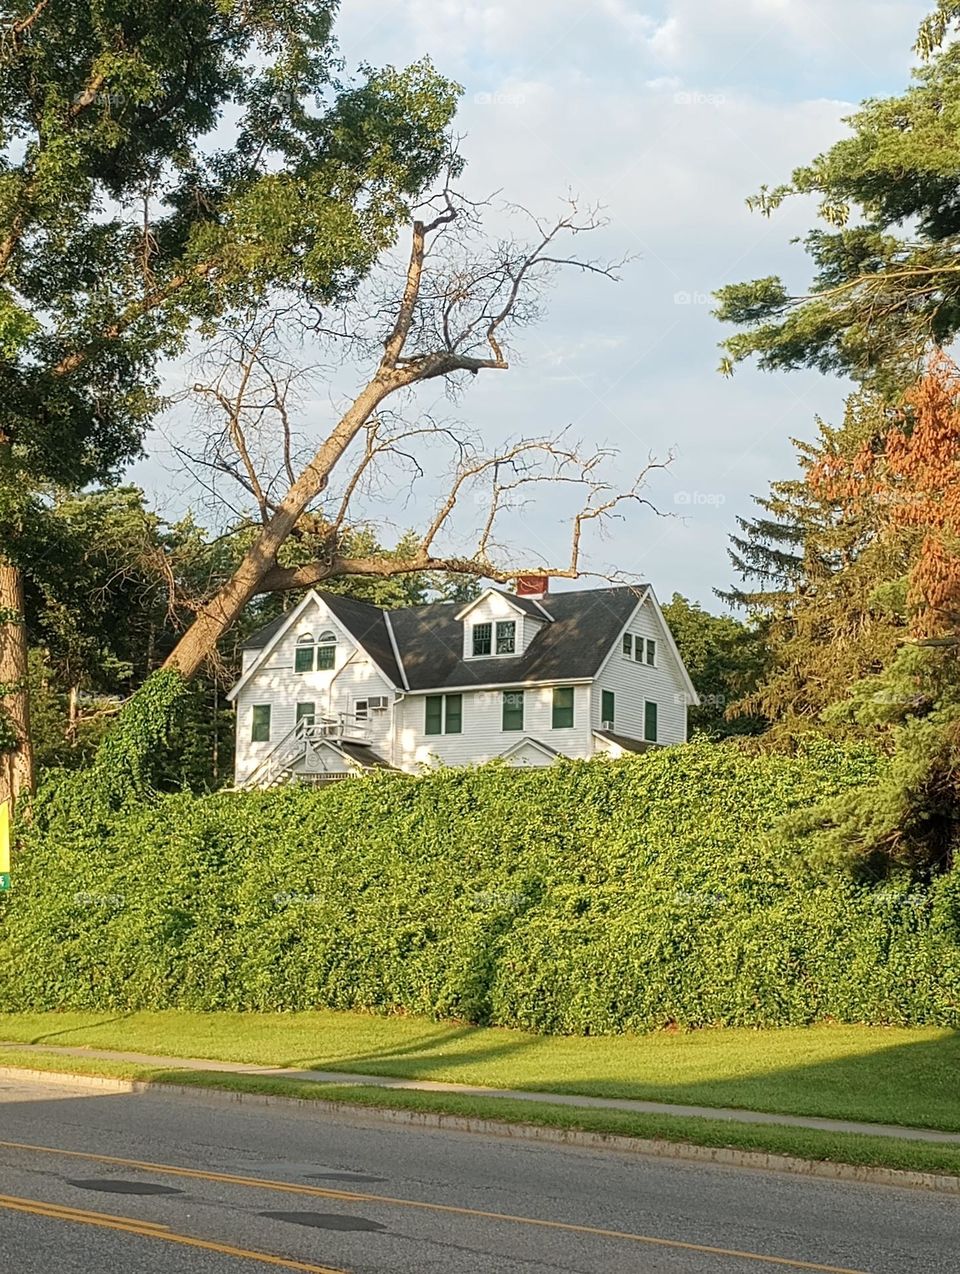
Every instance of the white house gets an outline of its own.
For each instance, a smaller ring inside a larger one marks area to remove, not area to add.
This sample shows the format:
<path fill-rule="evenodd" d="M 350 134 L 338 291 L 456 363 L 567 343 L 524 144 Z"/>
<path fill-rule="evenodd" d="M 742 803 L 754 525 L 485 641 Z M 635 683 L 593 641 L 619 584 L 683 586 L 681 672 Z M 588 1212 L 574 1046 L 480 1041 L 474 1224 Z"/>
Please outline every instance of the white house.
<path fill-rule="evenodd" d="M 236 703 L 236 786 L 270 786 L 293 778 L 308 781 L 341 778 L 380 766 L 410 772 L 432 764 L 464 765 L 499 758 L 512 765 L 547 765 L 559 756 L 586 758 L 603 753 L 613 757 L 686 740 L 688 707 L 699 701 L 653 592 L 649 586 L 612 587 L 547 595 L 545 581 L 521 581 L 517 596 L 492 587 L 467 604 L 435 603 L 389 611 L 342 596 L 310 591 L 296 607 L 253 635 L 244 645 L 241 677 L 228 695 Z"/>

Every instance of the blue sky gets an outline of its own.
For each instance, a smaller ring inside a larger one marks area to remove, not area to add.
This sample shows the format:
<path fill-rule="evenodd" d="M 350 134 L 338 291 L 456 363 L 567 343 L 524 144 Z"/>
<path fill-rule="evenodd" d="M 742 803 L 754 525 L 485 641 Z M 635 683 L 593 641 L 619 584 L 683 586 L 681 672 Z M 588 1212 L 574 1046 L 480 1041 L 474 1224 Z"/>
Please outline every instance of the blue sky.
<path fill-rule="evenodd" d="M 576 277 L 560 283 L 543 322 L 521 335 L 519 363 L 506 374 L 476 379 L 456 409 L 462 419 L 490 436 L 549 433 L 568 424 L 579 437 L 618 449 L 623 474 L 639 468 L 650 454 L 677 453 L 669 471 L 655 476 L 648 495 L 669 518 L 639 509 L 590 550 L 595 569 L 632 572 L 651 581 L 662 599 L 678 590 L 719 610 L 711 589 L 731 584 L 726 538 L 772 479 L 791 475 L 795 462 L 789 438 L 811 436 L 817 415 L 837 419 L 846 386 L 816 373 L 762 374 L 744 366 L 730 382 L 716 374 L 722 330 L 710 314 L 712 292 L 721 284 L 779 272 L 798 290 L 809 277 L 802 250 L 789 241 L 811 225 L 813 207 L 798 202 L 768 221 L 746 210 L 744 199 L 763 183 L 775 184 L 843 134 L 842 120 L 863 97 L 898 93 L 906 84 L 916 29 L 930 5 L 922 0 L 501 0 L 344 0 L 338 30 L 347 63 L 403 64 L 427 54 L 465 89 L 458 125 L 469 165 L 463 186 L 478 197 L 494 190 L 537 211 L 549 211 L 569 188 L 607 208 L 606 248 L 638 254 L 619 285 Z M 525 541 L 557 559 L 564 555 L 566 531 L 546 500 L 526 514 Z M 150 460 L 132 473 L 173 509 L 161 437 Z M 394 511 L 396 524 L 412 521 L 407 508 Z"/>

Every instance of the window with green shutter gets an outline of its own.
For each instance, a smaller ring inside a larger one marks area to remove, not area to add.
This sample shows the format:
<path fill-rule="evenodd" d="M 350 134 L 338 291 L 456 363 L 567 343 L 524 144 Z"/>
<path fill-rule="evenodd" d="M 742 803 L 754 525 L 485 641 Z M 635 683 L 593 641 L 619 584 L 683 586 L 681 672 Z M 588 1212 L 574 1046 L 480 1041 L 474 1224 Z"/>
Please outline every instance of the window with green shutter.
<path fill-rule="evenodd" d="M 656 640 L 648 638 L 646 642 L 646 662 L 648 666 L 656 666 Z"/>
<path fill-rule="evenodd" d="M 270 741 L 271 725 L 271 705 L 253 705 L 252 712 L 251 742 L 266 742 Z"/>
<path fill-rule="evenodd" d="M 553 691 L 552 718 L 552 729 L 572 728 L 574 724 L 574 689 L 570 687 L 556 687 Z"/>
<path fill-rule="evenodd" d="M 628 658 L 633 658 L 633 634 L 627 633 L 623 635 L 622 644 L 622 653 Z"/>
<path fill-rule="evenodd" d="M 601 698 L 602 702 L 601 707 L 601 722 L 613 725 L 615 721 L 615 693 L 607 690 L 602 690 Z"/>
<path fill-rule="evenodd" d="M 443 696 L 426 696 L 425 701 L 425 724 L 424 731 L 426 735 L 440 735 L 443 730 Z"/>
<path fill-rule="evenodd" d="M 314 671 L 315 647 L 312 636 L 307 635 L 298 639 L 295 655 L 295 661 L 294 668 L 296 673 L 304 673 Z"/>
<path fill-rule="evenodd" d="M 658 706 L 656 702 L 646 701 L 644 707 L 644 737 L 645 741 L 655 743 L 658 738 Z"/>
<path fill-rule="evenodd" d="M 315 716 L 315 704 L 311 702 L 296 703 L 296 713 L 295 722 L 298 727 L 302 721 L 306 720 L 307 724 L 313 724 Z"/>
<path fill-rule="evenodd" d="M 502 698 L 502 731 L 522 731 L 524 724 L 524 691 L 504 691 Z"/>
<path fill-rule="evenodd" d="M 444 731 L 448 734 L 462 734 L 462 695 L 458 694 L 445 696 Z"/>

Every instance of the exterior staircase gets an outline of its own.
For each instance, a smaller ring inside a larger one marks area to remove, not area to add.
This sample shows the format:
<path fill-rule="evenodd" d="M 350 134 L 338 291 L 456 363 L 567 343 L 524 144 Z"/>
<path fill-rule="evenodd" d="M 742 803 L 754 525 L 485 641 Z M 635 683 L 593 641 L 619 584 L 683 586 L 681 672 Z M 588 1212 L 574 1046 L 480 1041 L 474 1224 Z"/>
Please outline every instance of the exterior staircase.
<path fill-rule="evenodd" d="M 333 716 L 315 717 L 304 717 L 278 743 L 251 774 L 244 784 L 245 789 L 271 789 L 290 782 L 304 782 L 313 783 L 334 781 L 349 775 L 324 772 L 322 768 L 311 771 L 306 768 L 308 755 L 311 750 L 316 751 L 324 741 L 347 742 L 355 745 L 370 746 L 370 739 L 367 721 L 345 713 L 340 713 Z"/>

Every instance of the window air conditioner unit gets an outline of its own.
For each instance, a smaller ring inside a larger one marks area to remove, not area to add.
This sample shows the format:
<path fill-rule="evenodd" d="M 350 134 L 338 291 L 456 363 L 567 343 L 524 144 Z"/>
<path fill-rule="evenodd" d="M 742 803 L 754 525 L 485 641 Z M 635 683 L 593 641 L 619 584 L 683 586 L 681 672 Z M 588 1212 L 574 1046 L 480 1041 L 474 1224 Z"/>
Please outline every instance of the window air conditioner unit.
<path fill-rule="evenodd" d="M 601 724 L 601 729 L 610 732 L 614 731 L 614 721 L 602 721 Z"/>
<path fill-rule="evenodd" d="M 369 710 L 373 712 L 385 712 L 389 705 L 389 699 L 385 696 L 371 697 L 368 701 Z"/>

